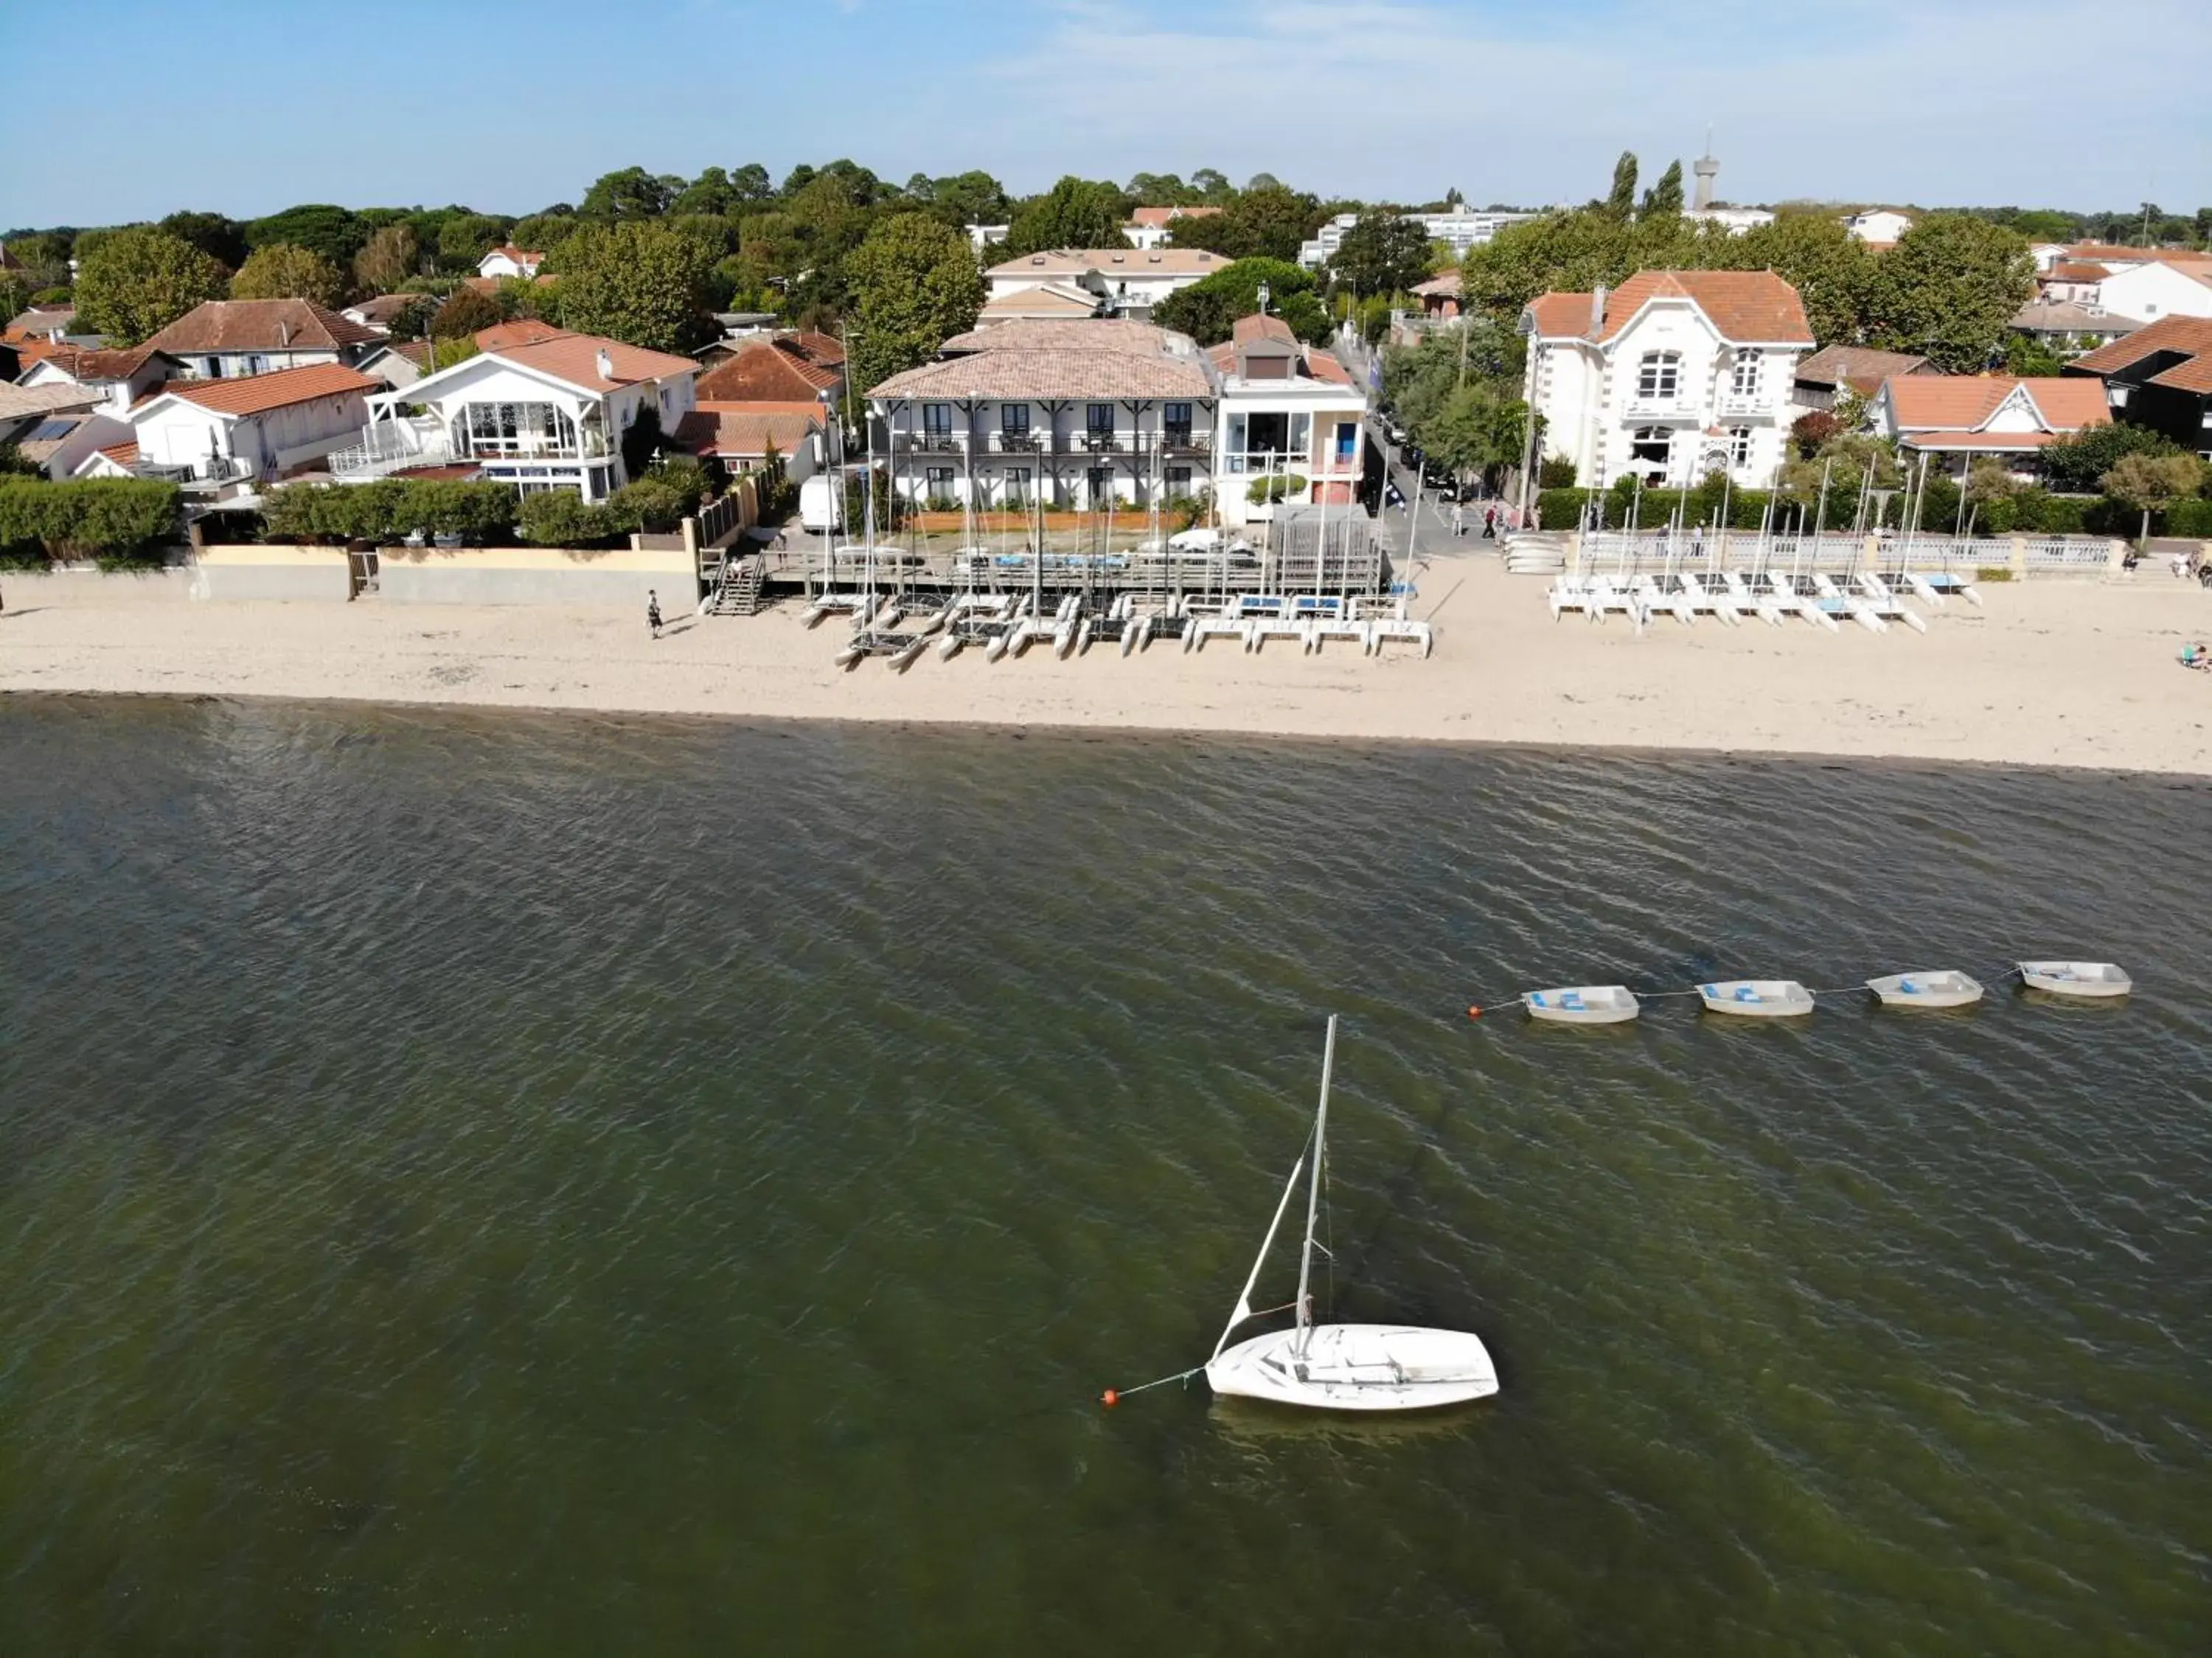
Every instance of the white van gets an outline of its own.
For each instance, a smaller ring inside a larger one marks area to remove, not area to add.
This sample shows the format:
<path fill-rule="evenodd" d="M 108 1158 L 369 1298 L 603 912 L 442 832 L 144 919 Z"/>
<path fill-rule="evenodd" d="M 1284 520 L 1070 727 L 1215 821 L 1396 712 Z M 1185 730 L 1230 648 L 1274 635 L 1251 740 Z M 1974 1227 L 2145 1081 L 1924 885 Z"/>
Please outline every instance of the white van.
<path fill-rule="evenodd" d="M 817 533 L 843 529 L 843 503 L 840 479 L 836 474 L 820 474 L 806 479 L 799 487 L 799 517 L 803 530 Z"/>

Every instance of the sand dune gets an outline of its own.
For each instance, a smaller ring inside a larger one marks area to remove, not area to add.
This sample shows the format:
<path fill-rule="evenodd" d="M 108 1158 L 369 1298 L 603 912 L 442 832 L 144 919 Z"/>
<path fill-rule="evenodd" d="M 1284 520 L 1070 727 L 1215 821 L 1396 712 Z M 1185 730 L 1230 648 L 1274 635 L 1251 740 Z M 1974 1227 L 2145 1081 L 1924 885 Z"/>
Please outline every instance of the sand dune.
<path fill-rule="evenodd" d="M 194 693 L 921 722 L 958 722 L 1605 747 L 1778 752 L 2212 773 L 2212 675 L 2184 672 L 2174 659 L 2184 639 L 2212 637 L 2212 596 L 2160 572 L 2122 581 L 2043 581 L 1988 587 L 1984 610 L 1955 602 L 1931 617 L 1929 634 L 1680 624 L 1662 619 L 1641 639 L 1622 621 L 1550 620 L 1540 580 L 1507 576 L 1490 558 L 1443 558 L 1423 574 L 1417 610 L 1438 629 L 1435 655 L 1364 658 L 1348 643 L 1310 657 L 1285 641 L 1249 656 L 1217 640 L 1195 656 L 1168 646 L 1126 661 L 1110 649 L 1062 662 L 1042 649 L 993 665 L 971 650 L 949 664 L 927 653 L 902 676 L 872 660 L 845 673 L 830 662 L 844 624 L 802 629 L 795 605 L 753 619 L 675 618 L 667 637 L 652 641 L 641 617 L 584 608 L 170 601 L 24 591 L 42 584 L 9 582 L 0 625 L 0 688 L 15 691 Z"/>

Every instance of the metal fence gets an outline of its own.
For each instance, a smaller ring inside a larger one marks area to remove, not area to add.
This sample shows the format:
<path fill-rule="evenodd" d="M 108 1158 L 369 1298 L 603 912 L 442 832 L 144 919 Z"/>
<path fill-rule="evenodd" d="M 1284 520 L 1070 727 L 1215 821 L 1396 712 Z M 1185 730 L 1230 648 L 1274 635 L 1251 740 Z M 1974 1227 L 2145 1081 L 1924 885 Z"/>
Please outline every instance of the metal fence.
<path fill-rule="evenodd" d="M 1882 571 L 1965 570 L 2012 566 L 2016 546 L 2021 548 L 2025 567 L 2030 572 L 2086 574 L 2108 568 L 2114 543 L 2104 538 L 2034 537 L 2018 543 L 2008 539 L 1891 534 L 1872 540 L 1862 534 L 1764 535 L 1750 533 L 1673 534 L 1662 531 L 1645 533 L 1598 532 L 1582 536 L 1580 568 L 1593 574 L 1662 574 L 1680 570 L 1700 571 L 1781 570 L 1802 573 L 1849 574 L 1865 570 Z"/>

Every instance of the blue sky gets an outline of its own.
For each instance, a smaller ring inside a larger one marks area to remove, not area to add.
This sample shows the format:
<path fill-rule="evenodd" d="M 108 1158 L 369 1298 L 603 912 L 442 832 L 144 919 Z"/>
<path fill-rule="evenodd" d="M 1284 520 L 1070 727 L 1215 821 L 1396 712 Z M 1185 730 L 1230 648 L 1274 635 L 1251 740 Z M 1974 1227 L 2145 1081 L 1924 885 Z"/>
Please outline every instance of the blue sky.
<path fill-rule="evenodd" d="M 1095 177 L 1217 167 L 1240 181 L 1262 168 L 1321 194 L 1426 199 L 1455 185 L 1475 202 L 1579 200 L 1601 192 L 1622 148 L 1642 155 L 1647 179 L 1714 128 L 1727 199 L 1814 198 L 2112 208 L 2150 198 L 2175 211 L 2212 203 L 2212 3 L 2197 0 L 640 0 L 271 4 L 265 0 L 106 0 L 25 9 L 10 20 L 9 133 L 0 143 L 0 225 L 110 222 L 195 207 L 246 217 L 301 201 L 466 205 L 518 214 L 579 196 L 595 175 L 628 163 L 682 174 L 757 160 L 780 177 L 796 162 L 849 155 L 891 180 L 984 167 L 1018 194 L 1072 171 Z"/>

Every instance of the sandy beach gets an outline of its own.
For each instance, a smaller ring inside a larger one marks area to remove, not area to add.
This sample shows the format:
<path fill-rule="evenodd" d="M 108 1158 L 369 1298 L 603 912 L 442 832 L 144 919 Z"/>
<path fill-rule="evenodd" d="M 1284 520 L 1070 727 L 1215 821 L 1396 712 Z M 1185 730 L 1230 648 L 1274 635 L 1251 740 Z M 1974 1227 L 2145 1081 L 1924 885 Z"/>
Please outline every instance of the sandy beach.
<path fill-rule="evenodd" d="M 1062 662 L 1042 649 L 992 665 L 973 650 L 948 663 L 928 652 L 902 676 L 874 660 L 846 673 L 830 661 L 844 624 L 802 628 L 795 602 L 750 619 L 674 615 L 665 637 L 653 641 L 641 617 L 600 608 L 209 601 L 130 597 L 126 584 L 9 582 L 0 621 L 0 691 L 274 697 L 898 722 L 971 722 L 1613 747 L 1759 752 L 2212 773 L 2212 676 L 2183 672 L 2174 659 L 2184 640 L 2212 636 L 2212 596 L 2161 573 L 2122 582 L 2051 580 L 1987 586 L 1982 610 L 1955 601 L 1930 615 L 1928 634 L 1681 624 L 1662 619 L 1640 639 L 1619 617 L 1602 625 L 1548 617 L 1540 579 L 1510 576 L 1489 557 L 1443 557 L 1423 573 L 1416 610 L 1438 630 L 1435 655 L 1366 658 L 1347 643 L 1309 657 L 1285 641 L 1251 656 L 1219 640 L 1193 655 L 1170 645 L 1126 661 L 1110 648 Z"/>

